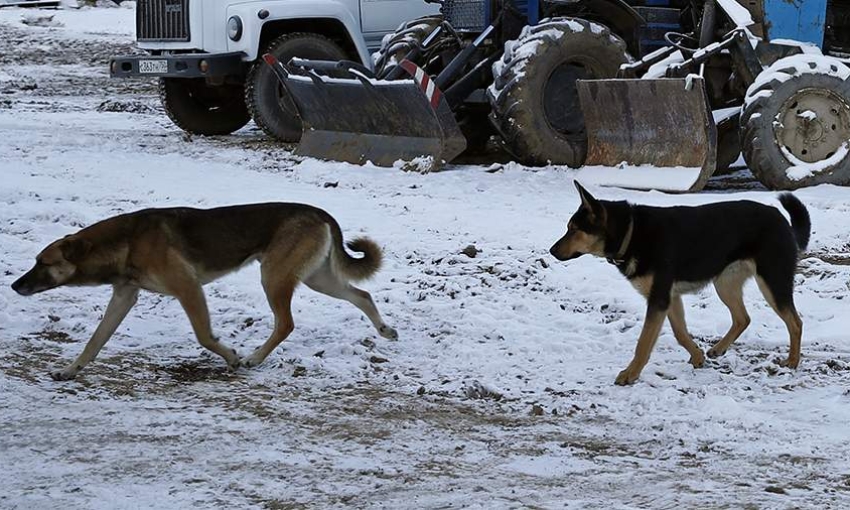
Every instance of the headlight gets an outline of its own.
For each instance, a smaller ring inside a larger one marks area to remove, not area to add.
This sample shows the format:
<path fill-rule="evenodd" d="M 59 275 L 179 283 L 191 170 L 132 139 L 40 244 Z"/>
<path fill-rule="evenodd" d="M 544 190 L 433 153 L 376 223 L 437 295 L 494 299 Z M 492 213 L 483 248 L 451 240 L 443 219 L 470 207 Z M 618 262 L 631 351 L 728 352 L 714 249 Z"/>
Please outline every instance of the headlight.
<path fill-rule="evenodd" d="M 238 16 L 233 16 L 228 19 L 227 25 L 227 34 L 229 38 L 233 41 L 237 41 L 241 38 L 242 34 L 243 26 L 241 18 Z"/>

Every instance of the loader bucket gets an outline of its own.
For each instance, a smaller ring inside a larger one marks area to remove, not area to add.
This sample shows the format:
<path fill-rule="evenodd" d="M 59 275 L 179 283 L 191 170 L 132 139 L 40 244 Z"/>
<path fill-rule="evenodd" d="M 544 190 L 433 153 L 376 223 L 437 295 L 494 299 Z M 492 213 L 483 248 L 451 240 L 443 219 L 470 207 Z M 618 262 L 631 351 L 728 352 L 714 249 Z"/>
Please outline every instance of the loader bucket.
<path fill-rule="evenodd" d="M 388 81 L 375 79 L 355 70 L 348 73 L 349 78 L 328 77 L 309 69 L 299 74 L 290 71 L 271 56 L 266 54 L 265 60 L 274 70 L 293 100 L 303 124 L 303 132 L 296 154 L 330 160 L 344 161 L 357 164 L 370 162 L 378 166 L 392 166 L 397 160 L 408 161 L 430 156 L 431 160 L 420 160 L 426 170 L 434 169 L 458 156 L 466 147 L 466 142 L 451 110 L 439 90 L 424 72 L 411 62 L 405 60 L 401 64 L 410 75 L 409 79 Z"/>
<path fill-rule="evenodd" d="M 580 103 L 584 116 L 588 141 L 587 159 L 577 178 L 583 182 L 637 189 L 653 189 L 675 192 L 688 192 L 702 189 L 716 168 L 717 134 L 702 78 L 692 76 L 688 78 L 582 80 L 577 83 Z"/>

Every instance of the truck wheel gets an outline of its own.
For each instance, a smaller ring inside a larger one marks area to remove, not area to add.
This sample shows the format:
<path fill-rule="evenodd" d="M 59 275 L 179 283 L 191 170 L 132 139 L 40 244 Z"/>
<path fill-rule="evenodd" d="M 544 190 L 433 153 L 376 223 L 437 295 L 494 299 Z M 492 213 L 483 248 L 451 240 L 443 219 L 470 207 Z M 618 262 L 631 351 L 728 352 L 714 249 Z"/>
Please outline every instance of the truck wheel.
<path fill-rule="evenodd" d="M 431 15 L 418 18 L 403 23 L 392 33 L 386 34 L 383 38 L 379 50 L 372 54 L 373 63 L 376 76 L 382 76 L 401 61 L 412 47 L 417 46 L 438 26 L 443 22 L 443 17 Z"/>
<path fill-rule="evenodd" d="M 161 101 L 168 116 L 176 125 L 188 133 L 200 135 L 223 135 L 232 133 L 247 124 L 250 118 L 243 99 L 244 90 L 242 85 L 231 85 L 211 86 L 202 78 L 195 79 L 179 78 L 160 78 L 159 83 L 159 93 Z"/>
<path fill-rule="evenodd" d="M 594 22 L 572 18 L 561 18 L 524 28 L 517 40 L 506 43 L 503 57 L 493 64 L 494 83 L 487 90 L 492 109 L 491 120 L 502 137 L 506 149 L 521 162 L 530 165 L 565 164 L 575 168 L 583 164 L 587 150 L 587 139 L 575 81 L 579 79 L 610 78 L 615 76 L 621 64 L 631 61 L 624 42 L 607 28 Z"/>
<path fill-rule="evenodd" d="M 284 142 L 296 142 L 300 140 L 302 132 L 301 122 L 294 104 L 282 85 L 267 64 L 260 58 L 252 66 L 246 79 L 245 96 L 245 103 L 256 125 L 269 136 Z M 345 52 L 332 39 L 313 33 L 290 33 L 273 40 L 261 54 L 270 53 L 285 65 L 294 57 L 309 59 L 338 61 L 346 58 Z"/>
<path fill-rule="evenodd" d="M 824 183 L 843 185 L 850 185 L 850 68 L 834 59 L 820 55 L 796 55 L 779 60 L 759 74 L 747 91 L 741 125 L 741 135 L 744 159 L 755 177 L 770 189 L 792 189 Z"/>

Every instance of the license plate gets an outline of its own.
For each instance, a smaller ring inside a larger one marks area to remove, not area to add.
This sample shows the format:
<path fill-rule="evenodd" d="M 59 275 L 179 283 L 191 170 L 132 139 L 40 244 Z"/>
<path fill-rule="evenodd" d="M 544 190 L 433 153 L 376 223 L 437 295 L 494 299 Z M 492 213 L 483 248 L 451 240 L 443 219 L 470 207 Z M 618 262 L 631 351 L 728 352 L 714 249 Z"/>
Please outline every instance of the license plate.
<path fill-rule="evenodd" d="M 139 60 L 139 72 L 146 74 L 166 74 L 168 71 L 168 60 Z"/>

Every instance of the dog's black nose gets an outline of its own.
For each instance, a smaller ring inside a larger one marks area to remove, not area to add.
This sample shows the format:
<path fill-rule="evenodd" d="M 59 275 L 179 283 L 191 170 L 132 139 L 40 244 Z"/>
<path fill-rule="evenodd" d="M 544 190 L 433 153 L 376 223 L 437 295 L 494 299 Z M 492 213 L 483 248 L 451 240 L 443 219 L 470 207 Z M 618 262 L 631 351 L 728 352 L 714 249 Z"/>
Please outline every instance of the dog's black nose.
<path fill-rule="evenodd" d="M 22 285 L 23 287 L 22 279 L 18 279 L 18 280 L 11 284 L 11 286 L 12 290 L 19 294 L 24 295 L 24 292 L 22 292 Z"/>

